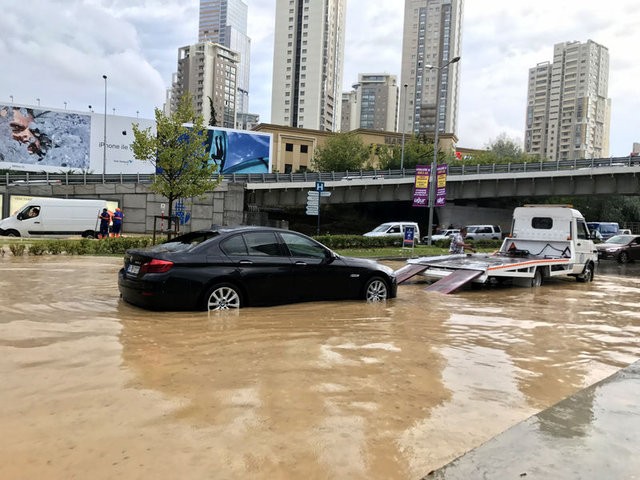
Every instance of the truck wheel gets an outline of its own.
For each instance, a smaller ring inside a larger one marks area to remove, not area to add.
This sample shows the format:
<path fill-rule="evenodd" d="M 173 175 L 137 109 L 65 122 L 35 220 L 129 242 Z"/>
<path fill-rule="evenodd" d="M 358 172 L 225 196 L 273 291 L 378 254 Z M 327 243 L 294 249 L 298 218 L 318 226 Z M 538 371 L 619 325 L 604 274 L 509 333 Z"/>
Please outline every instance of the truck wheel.
<path fill-rule="evenodd" d="M 577 281 L 583 283 L 587 283 L 593 281 L 594 275 L 593 263 L 587 263 L 581 275 L 580 275 L 576 277 Z"/>
<path fill-rule="evenodd" d="M 540 269 L 536 269 L 536 270 L 532 279 L 531 280 L 531 287 L 536 288 L 541 286 L 543 282 L 543 277 L 542 272 Z"/>

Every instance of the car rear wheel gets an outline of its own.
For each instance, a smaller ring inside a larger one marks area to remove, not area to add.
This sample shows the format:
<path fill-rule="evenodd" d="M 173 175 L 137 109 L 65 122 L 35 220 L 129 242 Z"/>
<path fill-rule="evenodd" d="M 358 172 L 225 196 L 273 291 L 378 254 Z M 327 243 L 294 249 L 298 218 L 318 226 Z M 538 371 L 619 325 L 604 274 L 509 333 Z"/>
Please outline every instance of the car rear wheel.
<path fill-rule="evenodd" d="M 376 302 L 383 301 L 387 299 L 389 294 L 387 283 L 383 279 L 379 277 L 373 277 L 367 281 L 365 288 L 365 299 L 369 302 Z"/>
<path fill-rule="evenodd" d="M 11 237 L 20 237 L 20 233 L 18 231 L 11 229 L 6 232 L 6 236 Z"/>
<path fill-rule="evenodd" d="M 228 284 L 219 284 L 214 286 L 210 289 L 205 297 L 205 303 L 207 310 L 221 310 L 236 309 L 242 307 L 242 300 L 240 292 L 234 285 Z"/>
<path fill-rule="evenodd" d="M 629 259 L 629 256 L 627 252 L 623 251 L 618 255 L 618 262 L 622 264 L 628 263 Z"/>

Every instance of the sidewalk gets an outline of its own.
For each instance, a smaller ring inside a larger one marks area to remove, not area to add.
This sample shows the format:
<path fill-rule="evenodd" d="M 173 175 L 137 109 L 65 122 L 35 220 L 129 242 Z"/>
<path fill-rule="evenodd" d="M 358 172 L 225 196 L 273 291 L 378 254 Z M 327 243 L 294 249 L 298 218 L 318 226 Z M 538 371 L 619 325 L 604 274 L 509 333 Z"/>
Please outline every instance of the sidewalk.
<path fill-rule="evenodd" d="M 640 383 L 640 360 L 632 365 L 585 389 L 513 427 L 441 468 L 429 473 L 423 479 L 497 480 L 520 479 L 568 480 L 579 479 L 609 479 L 613 480 L 640 479 Z"/>

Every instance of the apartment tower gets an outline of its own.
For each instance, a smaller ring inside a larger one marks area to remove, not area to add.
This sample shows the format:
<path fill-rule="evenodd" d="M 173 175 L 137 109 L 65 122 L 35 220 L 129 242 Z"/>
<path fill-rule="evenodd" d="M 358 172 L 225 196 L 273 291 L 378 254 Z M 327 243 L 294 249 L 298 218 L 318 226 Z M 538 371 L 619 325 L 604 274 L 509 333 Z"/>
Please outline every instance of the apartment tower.
<path fill-rule="evenodd" d="M 276 0 L 276 10 L 272 92 L 271 123 L 294 127 L 330 131 L 335 131 L 339 128 L 344 54 L 346 0 Z"/>
<path fill-rule="evenodd" d="M 239 114 L 249 113 L 250 52 L 250 40 L 247 35 L 248 13 L 247 5 L 241 0 L 200 0 L 198 42 L 211 42 L 220 44 L 238 53 L 238 61 L 236 83 L 237 92 L 236 97 L 236 109 Z"/>
<path fill-rule="evenodd" d="M 179 48 L 178 69 L 174 75 L 170 98 L 170 110 L 174 112 L 181 96 L 187 91 L 191 93 L 196 113 L 203 115 L 205 123 L 209 124 L 212 116 L 212 105 L 216 118 L 216 125 L 228 128 L 236 128 L 236 97 L 237 93 L 236 82 L 239 58 L 238 53 L 217 43 L 209 42 L 204 42 Z"/>
<path fill-rule="evenodd" d="M 558 43 L 554 47 L 553 63 L 542 62 L 529 70 L 525 134 L 525 151 L 553 161 L 589 158 L 600 158 L 609 156 L 609 135 L 611 100 L 607 98 L 608 92 L 609 55 L 607 48 L 588 39 L 587 43 L 573 42 Z"/>
<path fill-rule="evenodd" d="M 401 72 L 399 130 L 408 134 L 434 134 L 437 121 L 439 133 L 457 133 L 459 98 L 459 63 L 447 64 L 453 59 L 460 56 L 463 7 L 463 0 L 405 0 Z M 435 112 L 437 104 L 439 112 Z"/>
<path fill-rule="evenodd" d="M 349 131 L 359 128 L 395 132 L 397 127 L 398 93 L 397 79 L 395 75 L 381 74 L 359 74 L 357 84 L 353 85 L 353 91 L 342 95 L 341 120 L 340 131 Z"/>

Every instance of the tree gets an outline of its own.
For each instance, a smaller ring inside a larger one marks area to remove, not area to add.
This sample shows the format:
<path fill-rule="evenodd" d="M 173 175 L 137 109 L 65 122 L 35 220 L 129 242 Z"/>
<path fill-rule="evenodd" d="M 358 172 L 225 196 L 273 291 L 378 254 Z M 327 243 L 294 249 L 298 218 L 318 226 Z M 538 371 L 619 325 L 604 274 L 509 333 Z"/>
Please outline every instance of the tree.
<path fill-rule="evenodd" d="M 362 169 L 370 158 L 371 154 L 370 150 L 358 136 L 349 132 L 332 134 L 327 140 L 324 146 L 316 149 L 312 163 L 314 167 L 317 171 L 331 172 L 332 171 L 357 171 Z"/>
<path fill-rule="evenodd" d="M 518 141 L 507 137 L 506 133 L 502 133 L 496 139 L 491 141 L 485 146 L 485 150 L 478 152 L 474 152 L 469 160 L 463 161 L 468 164 L 493 164 L 516 163 L 539 161 L 538 157 L 524 152 Z M 457 162 L 457 159 L 452 160 Z"/>
<path fill-rule="evenodd" d="M 210 159 L 206 143 L 207 137 L 207 130 L 202 116 L 195 113 L 192 103 L 191 97 L 188 93 L 180 98 L 177 110 L 168 116 L 159 109 L 155 108 L 156 126 L 156 134 L 149 128 L 141 130 L 138 124 L 133 124 L 134 140 L 132 147 L 135 158 L 149 162 L 155 166 L 156 175 L 149 189 L 154 192 L 164 196 L 168 199 L 169 229 L 171 225 L 174 201 L 178 199 L 199 196 L 214 189 L 220 182 L 220 178 L 213 178 L 218 168 Z"/>
<path fill-rule="evenodd" d="M 217 122 L 216 111 L 213 102 L 212 97 L 208 96 L 210 111 L 209 127 L 210 126 L 217 126 Z"/>
<path fill-rule="evenodd" d="M 402 145 L 396 145 L 384 148 L 379 153 L 379 164 L 381 169 L 400 169 L 401 165 L 406 169 L 412 169 L 419 165 L 431 164 L 433 160 L 433 141 L 424 135 L 416 136 L 412 135 L 405 138 L 404 159 L 402 163 Z M 440 151 L 438 157 L 439 162 L 445 157 Z"/>

